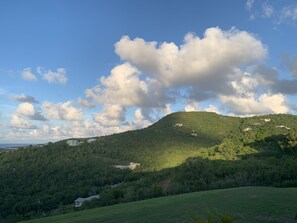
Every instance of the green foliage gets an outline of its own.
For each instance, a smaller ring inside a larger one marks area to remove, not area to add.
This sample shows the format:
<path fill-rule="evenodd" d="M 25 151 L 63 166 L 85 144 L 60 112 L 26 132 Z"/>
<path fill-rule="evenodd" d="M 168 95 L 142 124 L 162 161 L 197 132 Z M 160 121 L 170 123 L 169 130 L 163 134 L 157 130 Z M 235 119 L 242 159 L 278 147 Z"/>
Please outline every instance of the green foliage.
<path fill-rule="evenodd" d="M 191 215 L 191 219 L 192 219 L 194 223 L 207 223 L 210 222 L 206 220 L 199 216 L 195 215 Z"/>
<path fill-rule="evenodd" d="M 0 211 L 2 218 L 14 217 L 25 219 L 42 215 L 50 215 L 71 205 L 77 197 L 85 197 L 97 194 L 101 194 L 101 199 L 87 204 L 84 208 L 108 205 L 194 191 L 252 185 L 290 187 L 297 186 L 297 162 L 296 158 L 297 132 L 294 128 L 297 124 L 297 117 L 292 115 L 273 115 L 244 118 L 221 116 L 214 113 L 200 112 L 179 112 L 167 116 L 151 126 L 142 130 L 132 131 L 96 138 L 95 142 L 87 143 L 85 139 L 80 139 L 83 143 L 75 147 L 68 146 L 65 141 L 52 143 L 40 148 L 29 147 L 11 151 L 0 152 Z M 130 162 L 140 162 L 141 166 L 133 171 L 116 169 L 113 165 L 120 164 L 126 165 Z"/>
<path fill-rule="evenodd" d="M 225 213 L 217 214 L 217 216 L 216 218 L 213 214 L 209 213 L 208 216 L 207 220 L 201 217 L 196 215 L 192 215 L 191 217 L 193 221 L 193 222 L 198 223 L 231 223 L 235 221 L 235 216 L 229 213 Z"/>
<path fill-rule="evenodd" d="M 235 221 L 235 217 L 231 214 L 229 213 L 225 213 L 227 214 L 221 214 L 219 217 L 221 223 L 231 223 Z"/>
<path fill-rule="evenodd" d="M 297 148 L 297 129 L 295 128 L 291 130 L 287 136 L 288 144 L 288 148 L 289 146 L 292 150 L 296 150 Z"/>
<path fill-rule="evenodd" d="M 60 203 L 65 204 L 73 203 L 74 199 L 80 196 L 85 197 L 99 192 L 101 187 L 118 183 L 124 180 L 125 176 L 131 171 L 111 168 L 111 160 L 97 155 L 94 151 L 90 150 L 86 147 L 79 147 L 75 148 L 69 147 L 62 143 L 50 144 L 43 148 L 32 148 L 20 149 L 16 151 L 7 152 L 0 157 L 0 211 L 1 215 L 5 217 L 13 214 L 25 217 L 37 214 L 47 214 L 58 207 Z"/>
<path fill-rule="evenodd" d="M 165 223 L 179 222 L 190 223 L 193 221 L 189 214 L 193 213 L 197 216 L 201 216 L 206 223 L 208 220 L 208 213 L 214 213 L 212 216 L 216 222 L 220 222 L 216 209 L 223 213 L 231 213 L 239 217 L 233 222 L 242 223 L 262 223 L 267 221 L 257 219 L 260 215 L 269 218 L 269 222 L 279 222 L 279 219 L 287 218 L 289 222 L 294 222 L 293 217 L 296 213 L 297 193 L 297 188 L 282 188 L 260 187 L 245 187 L 243 188 L 236 188 L 220 190 L 214 190 L 177 195 L 151 199 L 142 201 L 132 202 L 104 207 L 56 216 L 48 218 L 43 218 L 33 221 L 27 223 L 52 223 L 56 222 L 63 223 L 82 223 L 104 222 L 113 223 L 122 222 L 137 223 L 142 222 Z"/>

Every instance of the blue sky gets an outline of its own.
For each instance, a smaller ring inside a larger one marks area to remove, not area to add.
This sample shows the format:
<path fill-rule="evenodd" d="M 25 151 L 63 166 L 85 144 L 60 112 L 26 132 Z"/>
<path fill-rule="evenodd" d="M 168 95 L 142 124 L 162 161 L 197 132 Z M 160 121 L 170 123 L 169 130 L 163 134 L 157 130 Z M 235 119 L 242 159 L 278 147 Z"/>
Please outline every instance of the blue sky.
<path fill-rule="evenodd" d="M 297 1 L 270 0 L 191 1 L 123 0 L 89 1 L 76 0 L 26 1 L 5 0 L 0 2 L 0 128 L 0 143 L 28 142 L 32 143 L 54 141 L 72 137 L 88 137 L 108 134 L 145 127 L 167 114 L 176 111 L 211 111 L 226 115 L 242 116 L 275 113 L 297 113 L 297 47 L 296 43 L 297 31 Z"/>

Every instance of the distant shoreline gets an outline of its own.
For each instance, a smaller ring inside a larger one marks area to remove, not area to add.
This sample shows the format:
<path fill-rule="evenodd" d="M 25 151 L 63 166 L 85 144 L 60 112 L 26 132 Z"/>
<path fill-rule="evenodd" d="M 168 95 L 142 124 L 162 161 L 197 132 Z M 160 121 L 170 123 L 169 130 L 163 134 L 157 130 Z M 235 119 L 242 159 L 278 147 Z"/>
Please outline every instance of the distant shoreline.
<path fill-rule="evenodd" d="M 10 143 L 12 144 L 7 143 L 5 144 L 0 144 L 0 149 L 16 149 L 22 147 L 27 147 L 31 145 L 34 145 L 32 144 L 16 144 Z"/>

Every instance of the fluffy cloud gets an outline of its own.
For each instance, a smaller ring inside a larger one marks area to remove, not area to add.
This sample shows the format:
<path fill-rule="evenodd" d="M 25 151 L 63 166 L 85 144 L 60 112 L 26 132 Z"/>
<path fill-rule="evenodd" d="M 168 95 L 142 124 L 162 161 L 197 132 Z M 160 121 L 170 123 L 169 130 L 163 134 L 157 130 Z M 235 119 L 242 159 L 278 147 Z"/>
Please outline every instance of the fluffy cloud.
<path fill-rule="evenodd" d="M 35 98 L 32 96 L 21 94 L 23 95 L 16 96 L 12 96 L 12 100 L 13 99 L 19 102 L 23 102 L 34 103 L 39 103 L 39 101 Z"/>
<path fill-rule="evenodd" d="M 67 71 L 63 68 L 58 68 L 56 72 L 50 70 L 46 70 L 43 68 L 39 67 L 38 66 L 37 71 L 41 76 L 42 74 L 43 79 L 47 80 L 50 83 L 66 84 L 68 80 L 66 72 Z"/>
<path fill-rule="evenodd" d="M 248 73 L 245 73 L 241 75 L 239 79 L 235 80 L 230 82 L 230 84 L 234 90 L 235 93 L 239 96 L 244 97 L 248 96 L 253 95 L 259 85 L 259 81 L 254 77 Z"/>
<path fill-rule="evenodd" d="M 204 109 L 204 111 L 217 113 L 217 114 L 221 114 L 220 110 L 215 106 L 210 104 L 207 108 Z"/>
<path fill-rule="evenodd" d="M 229 113 L 237 115 L 254 115 L 258 114 L 281 113 L 286 113 L 289 111 L 289 107 L 286 101 L 285 95 L 278 93 L 265 93 L 261 92 L 262 88 L 261 82 L 264 83 L 270 83 L 265 80 L 264 81 L 256 76 L 252 76 L 250 73 L 245 73 L 238 79 L 231 82 L 231 85 L 234 90 L 235 94 L 229 95 L 220 95 L 219 99 L 223 106 Z M 268 71 L 273 73 L 274 69 L 266 69 L 265 67 L 261 67 L 262 70 Z"/>
<path fill-rule="evenodd" d="M 86 99 L 84 99 L 78 98 L 78 103 L 85 107 L 90 108 L 96 107 L 94 106 L 96 105 L 92 102 Z"/>
<path fill-rule="evenodd" d="M 210 104 L 208 107 L 204 108 L 200 108 L 198 104 L 199 103 L 193 102 L 191 102 L 185 106 L 184 111 L 188 112 L 199 111 L 203 111 L 212 112 L 220 114 L 221 113 L 217 107 L 213 105 Z"/>
<path fill-rule="evenodd" d="M 133 128 L 134 128 L 138 129 L 147 127 L 153 123 L 144 117 L 146 116 L 144 116 L 141 109 L 139 108 L 138 107 L 135 111 L 134 115 L 134 119 L 132 123 Z"/>
<path fill-rule="evenodd" d="M 16 111 L 16 114 L 28 117 L 31 120 L 45 121 L 48 120 L 44 117 L 42 115 L 39 111 L 37 111 L 33 105 L 33 104 L 26 102 L 22 102 L 24 103 L 20 103 Z"/>
<path fill-rule="evenodd" d="M 12 126 L 19 126 L 17 134 L 34 138 L 57 140 L 64 138 L 104 135 L 148 126 L 163 115 L 180 109 L 181 103 L 186 102 L 185 111 L 209 111 L 219 113 L 223 108 L 225 113 L 240 115 L 245 115 L 269 113 L 285 113 L 296 107 L 289 105 L 286 98 L 287 94 L 297 94 L 296 65 L 296 60 L 292 57 L 285 58 L 285 65 L 292 75 L 290 79 L 281 79 L 277 69 L 259 65 L 259 61 L 266 57 L 267 51 L 263 44 L 252 34 L 234 29 L 224 31 L 218 28 L 211 28 L 206 30 L 202 38 L 191 33 L 185 36 L 183 44 L 148 42 L 140 38 L 131 39 L 127 36 L 122 37 L 115 45 L 115 50 L 123 62 L 112 69 L 109 75 L 100 78 L 98 85 L 87 89 L 83 98 L 78 98 L 77 102 L 84 107 L 93 108 L 97 105 L 102 106 L 102 111 L 93 114 L 92 120 L 84 120 L 83 111 L 73 105 L 71 101 L 56 103 L 45 101 L 41 106 L 42 112 L 50 119 L 60 120 L 57 125 L 48 122 L 38 123 L 38 129 L 30 129 L 34 127 L 30 122 L 38 113 L 33 105 L 37 100 L 31 96 L 21 95 L 13 98 L 21 103 L 13 115 L 11 121 Z M 67 83 L 67 76 L 64 69 L 59 69 L 55 72 L 49 71 L 39 68 L 38 72 L 43 78 L 51 83 Z M 247 8 L 253 9 L 255 6 L 253 1 L 248 1 Z M 268 2 L 266 5 L 267 15 L 275 16 L 275 12 L 269 12 Z M 215 104 L 207 106 L 205 102 L 211 102 Z M 131 111 L 134 111 L 134 117 L 131 117 Z"/>
<path fill-rule="evenodd" d="M 125 121 L 125 111 L 127 107 L 135 107 L 135 123 L 142 122 L 138 120 L 153 121 L 152 114 L 167 114 L 170 110 L 170 104 L 174 102 L 174 98 L 181 97 L 192 102 L 185 107 L 185 111 L 202 110 L 220 113 L 219 109 L 213 105 L 200 109 L 197 102 L 212 98 L 220 101 L 228 112 L 236 114 L 251 114 L 288 112 L 285 95 L 269 89 L 279 81 L 277 72 L 269 77 L 261 74 L 255 69 L 249 74 L 243 72 L 241 67 L 246 67 L 266 57 L 267 51 L 263 44 L 252 34 L 232 28 L 226 32 L 218 28 L 210 28 L 205 31 L 203 39 L 193 34 L 187 34 L 182 45 L 178 46 L 173 43 L 167 43 L 147 42 L 140 38 L 132 40 L 127 36 L 122 37 L 115 45 L 116 52 L 125 63 L 112 68 L 110 75 L 100 79 L 100 84 L 85 91 L 85 98 L 78 100 L 84 107 L 92 107 L 96 104 L 103 104 L 103 111 L 95 114 L 92 119 L 101 126 L 110 127 L 121 126 Z M 253 2 L 250 2 L 252 8 Z M 266 5 L 268 11 L 269 5 Z"/>
<path fill-rule="evenodd" d="M 31 116 L 35 114 L 35 110 L 33 105 L 31 103 L 25 102 L 23 103 L 21 103 L 18 107 L 16 112 L 19 114 L 26 116 Z"/>
<path fill-rule="evenodd" d="M 266 56 L 266 49 L 261 42 L 252 35 L 244 31 L 240 31 L 233 28 L 227 31 L 223 31 L 218 28 L 210 28 L 205 31 L 203 39 L 191 33 L 185 36 L 183 45 L 178 46 L 173 43 L 164 42 L 158 46 L 157 42 L 147 42 L 140 38 L 132 40 L 127 36 L 122 37 L 120 41 L 115 44 L 116 52 L 122 60 L 130 62 L 142 71 L 147 73 L 159 80 L 167 86 L 172 86 L 177 87 L 193 85 L 203 86 L 206 84 L 210 87 L 210 83 L 215 77 L 222 84 L 226 81 L 234 68 L 249 64 L 262 59 Z M 203 82 L 203 85 L 198 84 Z"/>
<path fill-rule="evenodd" d="M 163 110 L 164 115 L 167 115 L 173 112 L 172 111 L 170 104 L 166 104 L 164 109 Z"/>
<path fill-rule="evenodd" d="M 223 105 L 227 110 L 230 113 L 237 115 L 254 115 L 261 114 L 282 113 L 286 113 L 290 110 L 289 109 L 288 105 L 287 105 L 285 96 L 281 94 L 265 94 L 267 93 L 263 94 L 258 97 L 254 95 L 250 95 L 245 97 L 231 96 L 221 96 L 220 99 Z"/>
<path fill-rule="evenodd" d="M 41 106 L 42 109 L 45 115 L 50 119 L 62 120 L 73 121 L 79 121 L 83 120 L 83 111 L 72 106 L 71 100 L 64 103 L 57 103 L 57 104 L 47 101 L 45 101 Z"/>
<path fill-rule="evenodd" d="M 13 131 L 6 135 L 5 134 L 5 139 L 10 139 L 8 140 L 16 141 L 16 139 L 25 139 L 29 142 L 37 139 L 41 142 L 56 141 L 69 138 L 77 138 L 90 137 L 104 135 L 108 135 L 113 133 L 117 133 L 125 131 L 132 129 L 130 125 L 107 127 L 100 126 L 99 124 L 90 120 L 85 120 L 81 121 L 76 121 L 66 122 L 62 124 L 57 125 L 49 123 L 46 123 L 41 126 L 37 128 L 28 122 L 22 123 L 21 125 L 17 122 L 18 125 L 14 126 Z"/>
<path fill-rule="evenodd" d="M 121 126 L 121 125 L 125 120 L 125 108 L 121 107 L 123 106 L 112 104 L 105 104 L 104 107 L 103 112 L 97 113 L 93 116 L 94 121 L 101 125 L 102 126 L 106 127 Z"/>
<path fill-rule="evenodd" d="M 116 52 L 125 63 L 115 66 L 111 71 L 110 76 L 100 78 L 100 84 L 85 91 L 85 98 L 78 100 L 80 104 L 86 107 L 94 107 L 95 103 L 104 105 L 103 112 L 95 114 L 93 118 L 96 122 L 104 126 L 114 126 L 119 124 L 123 121 L 124 107 L 138 107 L 142 108 L 142 114 L 146 119 L 151 120 L 151 116 L 147 111 L 154 112 L 154 108 L 165 114 L 171 111 L 169 105 L 175 101 L 179 93 L 179 88 L 185 88 L 183 97 L 188 97 L 192 100 L 204 100 L 208 98 L 216 98 L 218 94 L 231 94 L 233 89 L 230 85 L 230 79 L 238 75 L 237 71 L 240 67 L 265 58 L 266 54 L 266 49 L 260 41 L 255 38 L 252 34 L 234 29 L 223 31 L 218 28 L 211 28 L 206 30 L 203 39 L 193 34 L 186 34 L 183 45 L 179 46 L 173 43 L 169 43 L 165 42 L 159 45 L 155 42 L 147 42 L 140 38 L 132 40 L 126 36 L 122 37 L 120 41 L 115 44 L 115 48 Z M 107 108 L 118 111 L 117 115 L 112 116 L 107 112 Z"/>
<path fill-rule="evenodd" d="M 87 107 L 92 105 L 92 101 L 99 103 L 118 104 L 122 106 L 131 106 L 154 107 L 162 107 L 167 102 L 171 101 L 170 97 L 166 95 L 163 87 L 160 82 L 154 79 L 140 80 L 140 71 L 128 63 L 124 63 L 113 68 L 110 75 L 107 77 L 100 78 L 101 86 L 96 86 L 85 91 L 85 97 L 87 98 L 79 101 Z"/>
<path fill-rule="evenodd" d="M 23 79 L 31 81 L 36 81 L 37 79 L 37 77 L 31 72 L 31 68 L 26 68 L 21 72 L 21 76 L 22 74 Z"/>
<path fill-rule="evenodd" d="M 122 105 L 138 105 L 142 103 L 142 99 L 146 94 L 148 90 L 147 84 L 139 79 L 139 71 L 134 67 L 127 63 L 115 67 L 112 70 L 110 76 L 101 78 L 101 83 L 105 88 L 102 95 L 104 97 L 102 101 L 106 101 L 108 97 L 111 101 L 111 103 L 118 103 Z"/>
<path fill-rule="evenodd" d="M 11 124 L 13 128 L 31 129 L 35 129 L 37 128 L 36 126 L 31 124 L 29 121 L 18 114 L 14 114 L 12 115 Z"/>
<path fill-rule="evenodd" d="M 198 104 L 194 102 L 190 102 L 192 103 L 187 104 L 184 109 L 184 111 L 188 112 L 197 111 L 199 110 Z"/>

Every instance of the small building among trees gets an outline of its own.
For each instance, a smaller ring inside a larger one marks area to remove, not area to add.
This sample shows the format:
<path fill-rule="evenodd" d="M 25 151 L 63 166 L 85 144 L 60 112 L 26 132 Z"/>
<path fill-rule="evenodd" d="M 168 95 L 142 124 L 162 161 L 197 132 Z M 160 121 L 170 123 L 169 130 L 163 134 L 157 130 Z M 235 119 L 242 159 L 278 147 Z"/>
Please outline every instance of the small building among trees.
<path fill-rule="evenodd" d="M 95 195 L 85 198 L 80 198 L 82 197 L 77 198 L 74 202 L 75 207 L 80 207 L 84 204 L 82 203 L 88 202 L 94 199 L 99 199 L 100 197 L 100 195 Z"/>
<path fill-rule="evenodd" d="M 76 139 L 70 139 L 65 142 L 70 146 L 78 146 L 80 143 L 80 141 Z"/>

